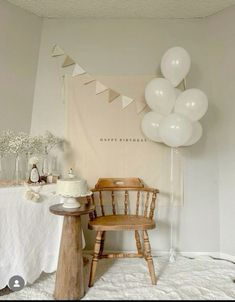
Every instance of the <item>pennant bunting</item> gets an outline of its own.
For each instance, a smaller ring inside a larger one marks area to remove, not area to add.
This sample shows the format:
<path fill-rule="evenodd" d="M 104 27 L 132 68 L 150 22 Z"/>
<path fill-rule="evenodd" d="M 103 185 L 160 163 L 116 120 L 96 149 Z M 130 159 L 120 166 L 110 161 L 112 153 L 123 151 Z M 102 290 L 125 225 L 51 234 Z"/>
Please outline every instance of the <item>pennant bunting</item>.
<path fill-rule="evenodd" d="M 63 63 L 62 67 L 66 67 L 72 65 L 76 64 L 75 63 L 73 59 L 71 57 L 67 56 L 65 59 L 64 63 Z"/>
<path fill-rule="evenodd" d="M 146 102 L 144 101 L 136 101 L 136 106 L 137 114 L 141 113 L 147 106 Z"/>
<path fill-rule="evenodd" d="M 104 85 L 98 81 L 96 81 L 96 95 L 101 93 L 107 90 L 109 89 Z"/>
<path fill-rule="evenodd" d="M 122 100 L 122 109 L 126 108 L 126 107 L 134 101 L 135 100 L 131 98 L 123 95 L 121 98 Z"/>
<path fill-rule="evenodd" d="M 115 91 L 111 89 L 109 89 L 108 101 L 111 102 L 115 100 L 116 98 L 120 96 L 120 94 Z"/>
<path fill-rule="evenodd" d="M 76 64 L 73 71 L 72 75 L 73 77 L 79 75 L 85 74 L 86 72 L 80 65 L 76 63 Z"/>
<path fill-rule="evenodd" d="M 61 56 L 65 54 L 63 50 L 57 45 L 54 45 L 53 49 L 52 50 L 52 57 L 54 57 Z"/>
<path fill-rule="evenodd" d="M 94 78 L 93 80 L 91 80 L 83 84 L 87 85 L 96 81 Z"/>
<path fill-rule="evenodd" d="M 87 85 L 95 81 L 96 81 L 90 74 L 86 73 L 82 75 L 81 74 L 82 83 L 85 85 Z"/>
<path fill-rule="evenodd" d="M 95 82 L 95 87 L 96 95 L 102 93 L 106 91 L 108 91 L 108 102 L 110 103 L 119 97 L 121 97 L 120 98 L 122 102 L 122 109 L 126 108 L 129 105 L 134 101 L 135 101 L 137 114 L 141 113 L 147 106 L 145 100 L 135 100 L 127 96 L 121 94 L 112 89 L 107 87 L 103 84 L 94 78 L 89 74 L 77 63 L 69 56 L 67 54 L 66 57 L 62 65 L 62 67 L 66 67 L 68 66 L 75 65 L 73 70 L 72 73 L 72 77 L 79 75 L 83 85 L 87 85 L 91 83 Z M 58 45 L 54 45 L 53 49 L 52 50 L 52 57 L 60 56 L 65 55 L 64 51 Z M 64 102 L 65 97 L 64 96 L 65 94 L 64 89 L 65 91 L 64 77 L 62 80 L 61 95 Z"/>

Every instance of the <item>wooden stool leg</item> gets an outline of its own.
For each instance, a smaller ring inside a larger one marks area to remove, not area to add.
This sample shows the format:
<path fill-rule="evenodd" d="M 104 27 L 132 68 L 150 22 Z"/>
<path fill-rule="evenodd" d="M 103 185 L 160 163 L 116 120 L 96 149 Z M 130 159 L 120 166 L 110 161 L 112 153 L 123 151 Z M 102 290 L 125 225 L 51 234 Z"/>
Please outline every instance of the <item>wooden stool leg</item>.
<path fill-rule="evenodd" d="M 154 265 L 151 253 L 151 248 L 147 231 L 143 231 L 144 245 L 144 252 L 145 258 L 147 262 L 149 271 L 151 278 L 152 283 L 154 286 L 157 282 L 157 279 L 155 273 Z"/>
<path fill-rule="evenodd" d="M 94 252 L 91 267 L 90 278 L 89 283 L 89 287 L 92 287 L 94 283 L 95 275 L 98 261 L 100 250 L 101 245 L 102 233 L 101 231 L 98 231 L 96 237 L 95 245 L 94 248 Z"/>
<path fill-rule="evenodd" d="M 102 232 L 101 243 L 99 255 L 100 257 L 103 253 L 104 247 L 105 237 L 105 233 L 107 232 L 104 231 Z"/>
<path fill-rule="evenodd" d="M 60 247 L 60 251 L 57 270 L 56 275 L 56 279 L 54 296 L 56 300 L 77 300 L 81 299 L 84 295 L 83 268 L 82 246 L 81 225 L 81 216 L 65 216 L 64 219 L 62 235 Z"/>
<path fill-rule="evenodd" d="M 143 253 L 142 252 L 142 248 L 140 238 L 139 232 L 136 230 L 135 231 L 135 235 L 136 245 L 138 253 L 139 254 Z"/>

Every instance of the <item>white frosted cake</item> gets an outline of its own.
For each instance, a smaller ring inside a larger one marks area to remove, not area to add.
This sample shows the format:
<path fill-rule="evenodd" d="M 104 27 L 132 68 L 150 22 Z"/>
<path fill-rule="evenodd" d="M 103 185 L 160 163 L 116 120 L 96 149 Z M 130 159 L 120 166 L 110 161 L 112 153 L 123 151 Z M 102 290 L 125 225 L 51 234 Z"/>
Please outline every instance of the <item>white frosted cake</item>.
<path fill-rule="evenodd" d="M 68 196 L 79 197 L 87 194 L 88 190 L 87 184 L 86 180 L 78 178 L 69 178 L 65 179 L 58 179 L 57 182 L 57 194 L 64 196 Z"/>

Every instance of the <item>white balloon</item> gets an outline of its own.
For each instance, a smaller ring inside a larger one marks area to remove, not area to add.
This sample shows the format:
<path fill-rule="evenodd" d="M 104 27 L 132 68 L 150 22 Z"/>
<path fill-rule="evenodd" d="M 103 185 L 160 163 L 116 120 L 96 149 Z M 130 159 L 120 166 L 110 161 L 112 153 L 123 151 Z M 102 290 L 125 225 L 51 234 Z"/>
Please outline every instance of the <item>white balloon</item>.
<path fill-rule="evenodd" d="M 190 89 L 186 90 L 177 98 L 175 106 L 175 112 L 182 114 L 189 118 L 190 120 L 195 121 L 196 121 L 202 118 L 202 117 L 206 112 L 208 108 L 208 101 L 207 97 L 204 92 L 198 89 Z"/>
<path fill-rule="evenodd" d="M 178 96 L 183 92 L 178 88 L 174 88 L 176 98 L 177 100 Z"/>
<path fill-rule="evenodd" d="M 162 141 L 159 134 L 159 126 L 163 116 L 153 111 L 151 111 L 144 115 L 144 116 L 141 123 L 141 128 L 146 137 L 147 137 L 151 140 L 157 142 L 162 142 Z"/>
<path fill-rule="evenodd" d="M 197 142 L 198 142 L 202 135 L 203 131 L 201 124 L 197 121 L 196 122 L 192 124 L 192 134 L 190 138 L 184 145 L 185 146 L 189 146 L 195 144 Z"/>
<path fill-rule="evenodd" d="M 159 133 L 162 140 L 165 144 L 171 147 L 178 147 L 185 144 L 190 138 L 192 134 L 192 124 L 188 118 L 180 114 L 176 113 L 172 113 L 166 117 L 162 119 L 162 120 L 159 127 Z"/>
<path fill-rule="evenodd" d="M 169 80 L 172 84 L 175 87 L 179 85 L 181 81 L 185 78 L 188 73 L 190 69 L 191 63 L 190 55 L 188 53 L 184 48 L 180 47 L 174 47 L 169 49 L 168 49 L 163 56 L 161 62 L 161 71 L 165 78 Z"/>
<path fill-rule="evenodd" d="M 154 79 L 150 81 L 147 85 L 145 89 L 145 98 L 148 105 L 152 110 L 164 115 L 165 115 L 169 114 L 172 110 L 175 104 L 175 93 L 174 89 L 169 81 L 165 79 L 161 78 L 154 78 Z"/>

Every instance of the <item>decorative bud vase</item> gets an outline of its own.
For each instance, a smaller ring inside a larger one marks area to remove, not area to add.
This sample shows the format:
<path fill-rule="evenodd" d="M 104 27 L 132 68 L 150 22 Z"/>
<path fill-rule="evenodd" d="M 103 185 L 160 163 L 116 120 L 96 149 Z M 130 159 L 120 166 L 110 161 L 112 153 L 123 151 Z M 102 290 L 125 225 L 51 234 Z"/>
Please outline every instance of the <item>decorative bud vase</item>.
<path fill-rule="evenodd" d="M 0 153 L 0 181 L 3 180 L 5 180 L 6 176 L 3 168 L 2 161 L 3 157 Z"/>
<path fill-rule="evenodd" d="M 20 184 L 21 176 L 20 162 L 20 158 L 19 154 L 17 154 L 15 160 L 15 165 L 14 174 L 14 178 L 15 184 Z"/>
<path fill-rule="evenodd" d="M 25 179 L 29 179 L 30 169 L 29 161 L 30 155 L 29 153 L 26 153 L 25 158 L 25 172 L 24 170 L 25 174 Z"/>
<path fill-rule="evenodd" d="M 43 158 L 42 167 L 42 175 L 45 176 L 49 175 L 49 164 L 48 157 L 48 153 L 46 153 Z"/>

